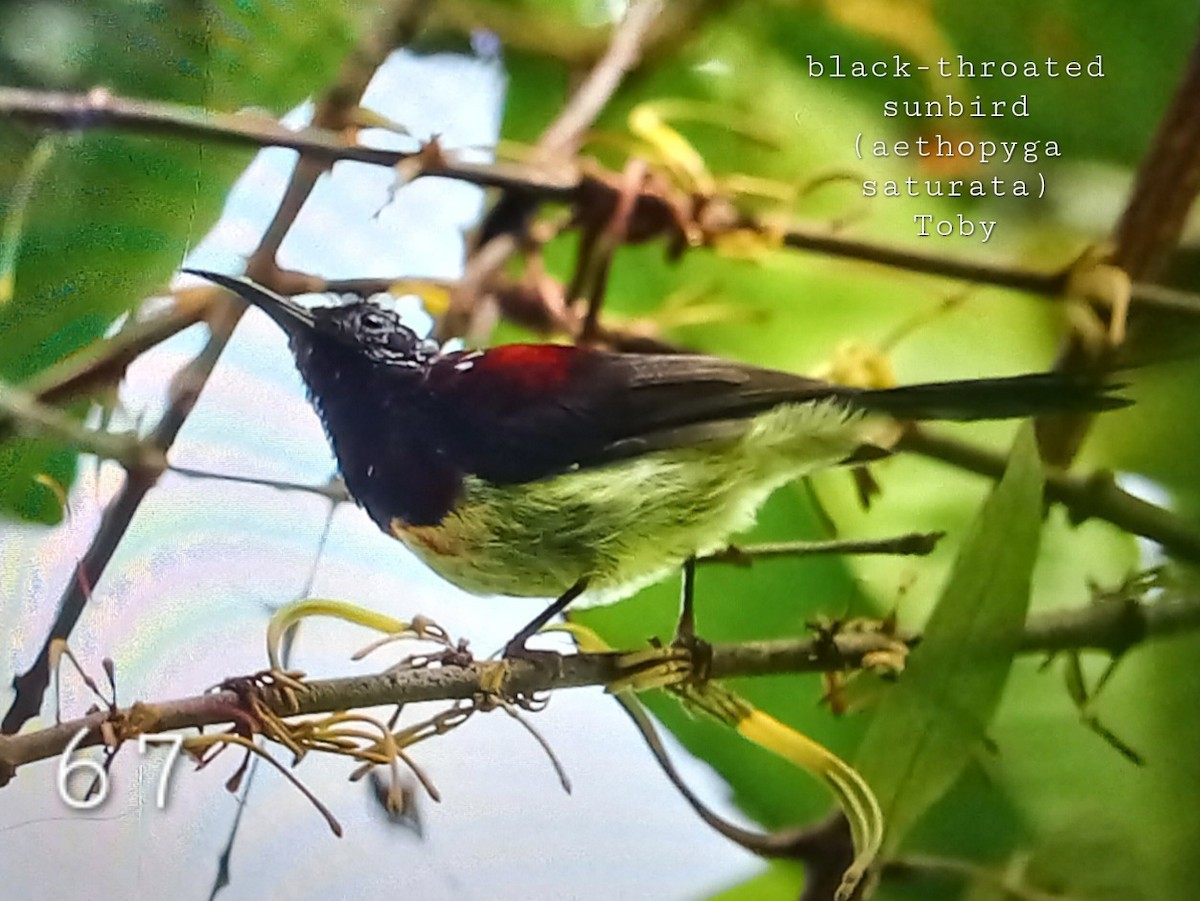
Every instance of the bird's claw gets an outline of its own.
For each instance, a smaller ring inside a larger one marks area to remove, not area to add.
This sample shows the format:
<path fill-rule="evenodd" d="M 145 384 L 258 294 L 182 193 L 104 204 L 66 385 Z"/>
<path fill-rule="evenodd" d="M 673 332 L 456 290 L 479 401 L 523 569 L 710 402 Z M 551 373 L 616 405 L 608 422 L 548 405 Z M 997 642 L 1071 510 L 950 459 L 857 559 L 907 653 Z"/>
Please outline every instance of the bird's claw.
<path fill-rule="evenodd" d="M 709 643 L 689 633 L 679 634 L 670 645 L 664 646 L 656 642 L 650 648 L 621 655 L 616 664 L 624 674 L 606 687 L 611 694 L 628 690 L 638 692 L 659 688 L 668 688 L 687 683 L 707 681 L 711 668 L 712 651 Z"/>

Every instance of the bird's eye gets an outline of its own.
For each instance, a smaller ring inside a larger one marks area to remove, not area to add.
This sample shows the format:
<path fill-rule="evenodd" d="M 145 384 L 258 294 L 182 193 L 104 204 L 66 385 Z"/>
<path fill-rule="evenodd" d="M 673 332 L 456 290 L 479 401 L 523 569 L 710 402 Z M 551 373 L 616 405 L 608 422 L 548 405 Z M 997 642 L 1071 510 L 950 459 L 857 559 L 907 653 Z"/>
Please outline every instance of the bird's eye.
<path fill-rule="evenodd" d="M 359 321 L 360 327 L 369 330 L 382 330 L 386 329 L 388 323 L 385 317 L 378 311 L 369 310 L 362 314 Z"/>

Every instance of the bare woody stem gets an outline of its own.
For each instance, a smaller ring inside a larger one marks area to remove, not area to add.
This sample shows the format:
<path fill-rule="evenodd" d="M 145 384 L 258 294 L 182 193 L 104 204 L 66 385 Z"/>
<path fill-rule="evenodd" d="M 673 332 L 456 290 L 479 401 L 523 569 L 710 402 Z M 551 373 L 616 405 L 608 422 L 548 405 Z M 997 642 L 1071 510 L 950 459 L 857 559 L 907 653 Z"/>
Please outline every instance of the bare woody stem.
<path fill-rule="evenodd" d="M 1182 239 L 1185 222 L 1200 190 L 1200 39 L 1194 45 L 1169 107 L 1160 120 L 1150 149 L 1141 159 L 1133 189 L 1114 231 L 1110 261 L 1131 280 L 1147 282 L 1159 279 Z M 1061 343 L 1054 369 L 1097 376 L 1112 369 L 1126 347 L 1116 348 L 1107 341 L 1098 341 L 1077 325 Z M 1094 419 L 1094 415 L 1041 416 L 1037 423 L 1039 449 L 1044 460 L 1065 467 L 1075 458 Z M 1142 316 L 1146 305 L 1139 303 L 1129 310 L 1127 324 L 1122 313 L 1093 302 L 1092 307 L 1098 322 L 1109 328 L 1118 320 L 1129 332 L 1129 343 L 1153 348 L 1162 345 L 1162 324 Z"/>
<path fill-rule="evenodd" d="M 241 113 L 211 113 L 180 105 L 120 98 L 100 89 L 81 95 L 0 87 L 0 115 L 62 129 L 115 128 L 256 147 L 283 146 L 324 163 L 346 160 L 387 167 L 418 157 L 420 152 L 383 150 L 351 144 L 336 132 L 313 127 L 292 131 L 267 117 Z M 1061 297 L 1068 276 L 1067 269 L 1049 272 L 984 261 L 965 261 L 872 242 L 834 236 L 817 228 L 794 226 L 784 234 L 783 246 L 941 277 L 1014 289 L 1049 297 Z M 577 166 L 559 163 L 552 166 L 514 163 L 475 164 L 431 159 L 415 176 L 441 177 L 515 191 L 546 201 L 571 202 L 585 181 Z M 1135 281 L 1130 297 L 1135 304 L 1200 315 L 1200 295 Z"/>
<path fill-rule="evenodd" d="M 501 185 L 509 191 L 492 209 L 490 216 L 507 204 L 519 210 L 536 208 L 538 200 L 572 201 L 580 183 L 580 174 L 574 159 L 575 149 L 627 74 L 639 60 L 642 44 L 662 9 L 661 0 L 639 0 L 630 6 L 614 31 L 608 47 L 553 121 L 547 127 L 533 149 L 530 170 L 541 178 L 545 172 L 562 179 L 563 192 L 550 192 L 544 183 L 531 190 L 518 184 Z M 520 248 L 518 236 L 502 231 L 471 249 L 463 277 L 452 286 L 449 307 L 436 325 L 437 336 L 442 339 L 464 336 L 478 339 L 479 324 L 488 311 L 481 304 L 494 277 Z M 485 223 L 479 231 L 487 232 Z"/>
<path fill-rule="evenodd" d="M 1170 595 L 1151 603 L 1133 598 L 1107 598 L 1083 607 L 1039 615 L 1028 621 L 1021 645 L 1021 653 L 1041 654 L 1090 649 L 1117 656 L 1137 644 L 1200 628 L 1200 596 Z M 270 707 L 281 716 L 318 714 L 379 705 L 468 699 L 494 688 L 497 663 L 475 663 L 465 666 L 452 666 L 307 682 L 294 710 L 281 697 L 265 696 Z M 895 649 L 897 640 L 915 646 L 920 636 L 848 631 L 815 637 L 713 645 L 711 676 L 722 678 L 860 669 L 866 656 Z M 583 686 L 606 685 L 627 674 L 622 667 L 623 652 L 565 655 L 558 671 L 526 660 L 508 661 L 505 692 L 528 694 Z M 231 690 L 155 704 L 140 703 L 120 713 L 146 733 L 225 724 L 240 701 Z M 82 744 L 99 743 L 98 726 L 112 715 L 104 711 L 21 736 L 0 735 L 0 786 L 8 782 L 20 766 L 57 756 L 83 727 L 94 731 Z"/>
<path fill-rule="evenodd" d="M 1129 532 L 1155 541 L 1174 557 L 1200 563 L 1200 529 L 1180 516 L 1126 492 L 1117 485 L 1110 474 L 1099 473 L 1086 478 L 1059 471 L 1047 471 L 1045 478 L 1046 500 L 1064 504 L 1073 522 L 1078 523 L 1094 518 L 1105 520 Z M 907 432 L 898 445 L 900 449 L 951 464 L 958 468 L 995 479 L 1003 474 L 1006 462 L 1002 454 L 950 438 L 927 429 L 914 427 Z"/>

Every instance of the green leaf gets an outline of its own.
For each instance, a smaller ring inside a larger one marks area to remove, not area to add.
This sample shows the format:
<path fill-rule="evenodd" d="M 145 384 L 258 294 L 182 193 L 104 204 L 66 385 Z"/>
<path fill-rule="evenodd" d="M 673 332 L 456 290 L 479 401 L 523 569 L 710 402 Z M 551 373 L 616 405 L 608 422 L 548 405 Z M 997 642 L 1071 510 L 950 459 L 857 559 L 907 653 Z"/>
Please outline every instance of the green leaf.
<path fill-rule="evenodd" d="M 950 788 L 979 748 L 1001 697 L 1028 611 L 1032 571 L 1037 556 L 1042 514 L 1042 476 L 1031 427 L 1025 425 L 1019 433 L 1006 472 L 968 532 L 945 587 L 900 685 L 884 700 L 861 745 L 856 766 L 876 792 L 885 815 L 888 832 L 884 849 L 894 850 L 921 816 Z"/>

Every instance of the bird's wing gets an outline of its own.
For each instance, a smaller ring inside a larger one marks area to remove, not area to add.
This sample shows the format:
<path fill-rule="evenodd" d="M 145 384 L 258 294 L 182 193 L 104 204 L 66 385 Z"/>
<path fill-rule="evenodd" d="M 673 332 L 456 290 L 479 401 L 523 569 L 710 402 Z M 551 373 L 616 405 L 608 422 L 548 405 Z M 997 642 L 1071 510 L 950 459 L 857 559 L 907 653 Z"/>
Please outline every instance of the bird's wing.
<path fill-rule="evenodd" d="M 591 466 L 653 450 L 693 446 L 740 433 L 747 419 L 784 401 L 799 402 L 847 394 L 846 389 L 799 376 L 705 356 L 612 353 L 557 345 L 508 345 L 481 352 L 459 352 L 444 355 L 434 363 L 425 379 L 423 413 L 431 435 L 440 436 L 441 452 L 462 470 L 498 482 L 526 482 L 579 466 Z"/>

